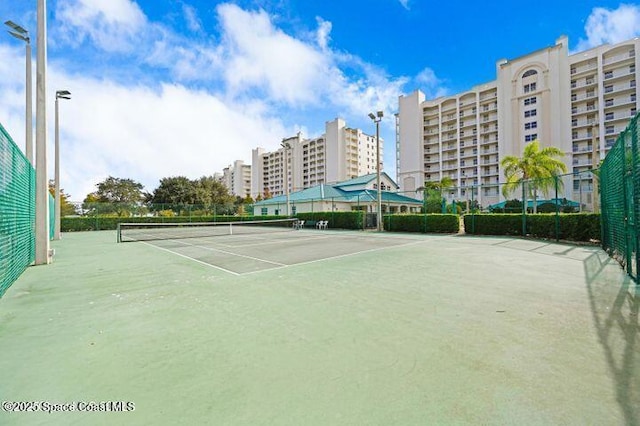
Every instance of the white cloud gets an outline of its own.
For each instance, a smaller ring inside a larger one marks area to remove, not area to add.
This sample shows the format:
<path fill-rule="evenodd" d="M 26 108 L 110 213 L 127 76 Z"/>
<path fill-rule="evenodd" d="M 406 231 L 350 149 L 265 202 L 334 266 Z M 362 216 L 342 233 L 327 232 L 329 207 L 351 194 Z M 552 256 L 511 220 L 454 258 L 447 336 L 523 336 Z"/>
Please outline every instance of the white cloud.
<path fill-rule="evenodd" d="M 60 121 L 64 139 L 64 159 L 68 166 L 63 178 L 63 186 L 76 199 L 95 189 L 94 184 L 109 175 L 132 178 L 143 183 L 148 191 L 153 191 L 161 177 L 184 175 L 193 178 L 218 172 L 236 158 L 250 162 L 251 149 L 265 141 L 277 141 L 288 131 L 280 121 L 265 114 L 266 108 L 254 105 L 238 105 L 230 104 L 206 92 L 191 90 L 183 86 L 163 84 L 158 91 L 145 87 L 127 87 L 106 81 L 74 79 L 73 100 L 64 103 L 64 118 Z M 88 182 L 87 176 L 94 179 Z"/>
<path fill-rule="evenodd" d="M 227 81 L 233 91 L 242 93 L 258 89 L 266 90 L 270 98 L 293 104 L 303 103 L 313 99 L 326 78 L 325 72 L 330 66 L 328 59 L 320 51 L 309 45 L 284 33 L 273 25 L 268 14 L 263 10 L 256 12 L 247 12 L 234 5 L 224 4 L 217 7 L 223 29 L 228 62 L 225 67 Z"/>
<path fill-rule="evenodd" d="M 128 52 L 136 48 L 138 35 L 147 23 L 147 18 L 135 1 L 127 0 L 60 0 L 57 5 L 56 14 L 56 21 L 60 23 L 60 35 L 68 44 L 77 45 L 88 38 L 95 44 L 107 52 Z"/>
<path fill-rule="evenodd" d="M 628 4 L 622 4 L 616 9 L 610 9 L 599 7 L 593 9 L 585 24 L 586 39 L 581 39 L 577 46 L 576 51 L 581 51 L 607 43 L 613 44 L 633 38 L 640 35 L 640 6 Z"/>
<path fill-rule="evenodd" d="M 443 96 L 447 96 L 447 90 L 444 85 L 444 81 L 436 76 L 435 72 L 430 68 L 426 66 L 415 78 L 415 82 L 425 94 L 428 99 L 434 99 Z"/>
<path fill-rule="evenodd" d="M 183 7 L 183 13 L 187 24 L 189 29 L 194 32 L 200 32 L 202 29 L 202 25 L 195 9 L 191 6 L 184 4 Z"/>
<path fill-rule="evenodd" d="M 330 39 L 330 33 L 332 29 L 332 25 L 331 22 L 323 20 L 321 17 L 315 17 L 318 24 L 317 37 L 317 44 L 323 51 L 327 51 L 328 43 Z"/>
<path fill-rule="evenodd" d="M 409 0 L 399 0 L 399 1 L 404 8 L 408 10 L 409 10 L 409 4 L 408 6 Z"/>
<path fill-rule="evenodd" d="M 229 3 L 217 7 L 220 33 L 215 42 L 209 36 L 205 41 L 189 40 L 164 25 L 149 21 L 134 1 L 60 0 L 56 19 L 71 18 L 62 34 L 87 39 L 89 45 L 114 56 L 118 76 L 127 75 L 130 64 L 146 63 L 159 77 L 151 83 L 131 81 L 124 83 L 107 77 L 90 63 L 77 75 L 61 68 L 67 64 L 64 60 L 51 60 L 48 75 L 49 100 L 56 88 L 68 88 L 74 99 L 61 104 L 62 186 L 73 200 L 80 200 L 95 189 L 95 184 L 110 175 L 139 181 L 151 192 L 163 176 L 184 175 L 192 178 L 213 174 L 239 158 L 251 162 L 251 150 L 258 146 L 276 150 L 281 138 L 307 128 L 314 132 L 323 127 L 325 121 L 341 116 L 355 126 L 371 124 L 365 115 L 370 111 L 384 110 L 389 124 L 397 107 L 397 98 L 408 78 L 391 78 L 381 69 L 353 55 L 333 50 L 329 47 L 331 23 L 318 17 L 314 34 L 298 38 L 286 33 L 275 25 L 272 17 L 262 10 L 247 11 Z M 3 94 L 0 120 L 18 142 L 24 137 L 24 67 L 9 67 L 24 60 L 21 50 L 6 48 L 0 40 L 0 56 L 7 60 L 0 63 L 0 90 Z M 53 145 L 53 109 L 51 105 L 48 112 L 50 124 L 49 145 Z M 139 54 L 139 61 L 127 60 L 118 63 L 122 52 L 127 59 Z M 75 55 L 78 44 L 69 44 L 69 51 Z M 194 80 L 199 83 L 200 90 L 189 87 Z M 49 176 L 53 176 L 51 147 Z M 139 45 L 149 46 L 145 52 Z"/>

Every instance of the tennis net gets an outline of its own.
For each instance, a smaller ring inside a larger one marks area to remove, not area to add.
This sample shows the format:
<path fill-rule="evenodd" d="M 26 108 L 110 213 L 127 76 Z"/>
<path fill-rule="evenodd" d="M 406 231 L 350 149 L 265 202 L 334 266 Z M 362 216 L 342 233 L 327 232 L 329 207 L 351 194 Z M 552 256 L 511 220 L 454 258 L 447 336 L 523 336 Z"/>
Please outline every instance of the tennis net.
<path fill-rule="evenodd" d="M 192 238 L 202 238 L 227 235 L 260 234 L 293 230 L 297 219 L 275 219 L 270 220 L 227 222 L 212 222 L 160 223 L 119 223 L 117 227 L 117 242 L 123 242 L 166 240 Z"/>

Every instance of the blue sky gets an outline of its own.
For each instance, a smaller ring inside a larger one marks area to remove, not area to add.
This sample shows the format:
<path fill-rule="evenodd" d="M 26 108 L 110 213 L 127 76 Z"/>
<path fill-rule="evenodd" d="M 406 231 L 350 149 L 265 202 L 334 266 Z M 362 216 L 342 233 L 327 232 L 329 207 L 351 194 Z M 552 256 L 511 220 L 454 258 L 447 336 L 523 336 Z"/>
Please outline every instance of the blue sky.
<path fill-rule="evenodd" d="M 323 132 L 325 122 L 338 117 L 372 135 L 375 131 L 367 112 L 382 109 L 387 113 L 380 132 L 385 141 L 385 172 L 395 177 L 395 165 L 393 113 L 397 112 L 397 97 L 419 88 L 430 97 L 456 93 L 495 79 L 496 60 L 514 58 L 550 45 L 561 35 L 568 35 L 572 52 L 607 43 L 615 43 L 640 34 L 640 4 L 609 1 L 539 1 L 534 4 L 513 1 L 473 2 L 440 2 L 421 0 L 351 0 L 347 1 L 247 0 L 220 2 L 208 0 L 48 0 L 48 96 L 49 146 L 53 145 L 54 90 L 70 89 L 73 99 L 61 104 L 61 182 L 71 199 L 80 201 L 109 175 L 137 180 L 152 192 L 161 177 L 183 175 L 193 178 L 213 174 L 237 159 L 251 162 L 251 149 L 261 145 L 268 150 L 276 149 L 282 139 L 301 131 L 310 138 Z M 24 50 L 21 43 L 7 35 L 0 37 L 0 121 L 22 148 L 24 144 Z M 30 30 L 35 41 L 36 0 L 0 1 L 0 19 L 15 21 Z M 52 147 L 48 154 L 52 165 Z"/>

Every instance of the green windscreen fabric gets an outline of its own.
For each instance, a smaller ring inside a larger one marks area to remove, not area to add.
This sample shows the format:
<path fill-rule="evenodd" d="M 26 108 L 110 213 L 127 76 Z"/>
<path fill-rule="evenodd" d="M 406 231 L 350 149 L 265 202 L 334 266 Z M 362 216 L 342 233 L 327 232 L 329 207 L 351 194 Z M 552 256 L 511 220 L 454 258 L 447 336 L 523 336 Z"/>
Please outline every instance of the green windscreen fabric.
<path fill-rule="evenodd" d="M 640 213 L 640 152 L 638 148 L 638 115 L 636 115 L 625 130 L 621 133 L 600 167 L 599 173 L 600 177 L 601 213 L 602 227 L 602 246 L 611 256 L 618 260 L 627 271 L 629 275 L 637 281 L 638 277 L 638 231 L 636 223 L 636 219 Z"/>
<path fill-rule="evenodd" d="M 50 193 L 48 194 L 49 214 L 49 239 L 53 241 L 55 229 L 55 200 L 52 194 Z"/>
<path fill-rule="evenodd" d="M 6 131 L 0 124 L 0 298 L 11 285 L 34 260 L 35 256 L 35 173 L 34 169 Z"/>

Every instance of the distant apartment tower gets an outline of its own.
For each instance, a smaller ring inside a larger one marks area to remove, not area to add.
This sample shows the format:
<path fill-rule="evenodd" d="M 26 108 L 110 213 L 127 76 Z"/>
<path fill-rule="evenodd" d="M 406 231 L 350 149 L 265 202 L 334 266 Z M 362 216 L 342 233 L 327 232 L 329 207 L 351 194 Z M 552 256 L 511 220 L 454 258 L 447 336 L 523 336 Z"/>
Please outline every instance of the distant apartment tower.
<path fill-rule="evenodd" d="M 323 183 L 332 184 L 371 173 L 376 171 L 376 138 L 357 129 L 347 128 L 344 119 L 338 118 L 325 124 L 325 132 L 322 136 L 312 139 L 304 139 L 300 134 L 283 140 L 280 149 L 268 153 L 262 148 L 257 148 L 252 151 L 252 171 L 251 193 L 253 197 L 269 195 L 273 196 L 285 194 L 285 183 L 287 182 L 291 193 Z M 381 138 L 380 166 L 382 171 L 382 153 L 383 139 Z M 287 157 L 283 146 L 287 146 Z"/>
<path fill-rule="evenodd" d="M 577 200 L 589 205 L 593 202 L 591 178 L 576 174 L 597 165 L 636 112 L 638 106 L 636 82 L 638 38 L 611 46 L 605 45 L 572 55 L 568 55 L 568 38 L 560 37 L 553 46 L 536 51 L 513 60 L 499 60 L 496 65 L 497 79 L 455 95 L 429 100 L 419 91 L 400 97 L 396 133 L 397 177 L 401 190 L 408 191 L 419 189 L 425 181 L 438 181 L 444 177 L 450 177 L 458 189 L 447 194 L 450 198 L 468 198 L 470 186 L 483 185 L 481 190 L 473 193 L 484 206 L 503 200 L 497 184 L 504 181 L 500 160 L 507 155 L 521 156 L 526 144 L 538 139 L 542 147 L 554 145 L 566 153 L 564 161 L 573 178 L 565 178 L 561 196 Z"/>
<path fill-rule="evenodd" d="M 246 164 L 241 160 L 236 160 L 234 163 L 223 169 L 221 181 L 227 188 L 232 195 L 243 197 L 243 198 L 251 194 L 251 166 Z"/>

